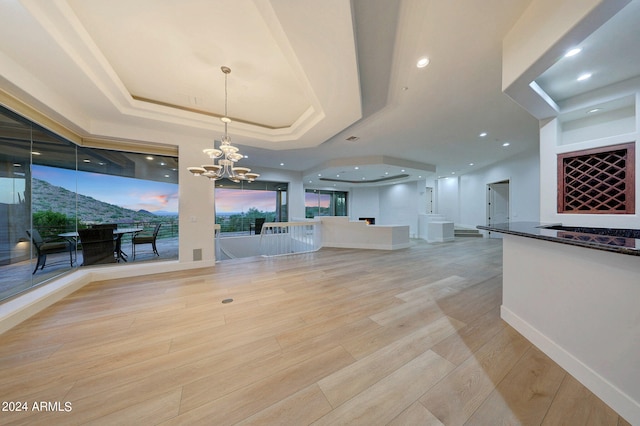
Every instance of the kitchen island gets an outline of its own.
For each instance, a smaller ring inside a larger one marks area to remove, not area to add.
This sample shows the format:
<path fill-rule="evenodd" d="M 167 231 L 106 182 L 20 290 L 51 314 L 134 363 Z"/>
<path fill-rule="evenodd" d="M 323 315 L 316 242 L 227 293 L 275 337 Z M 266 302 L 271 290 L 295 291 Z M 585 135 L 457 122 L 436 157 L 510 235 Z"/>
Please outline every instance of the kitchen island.
<path fill-rule="evenodd" d="M 503 234 L 503 299 L 501 309 L 502 318 L 592 391 L 632 424 L 640 424 L 640 241 L 637 230 L 609 230 L 601 228 L 564 227 L 558 224 L 522 223 L 477 226 L 480 229 Z"/>

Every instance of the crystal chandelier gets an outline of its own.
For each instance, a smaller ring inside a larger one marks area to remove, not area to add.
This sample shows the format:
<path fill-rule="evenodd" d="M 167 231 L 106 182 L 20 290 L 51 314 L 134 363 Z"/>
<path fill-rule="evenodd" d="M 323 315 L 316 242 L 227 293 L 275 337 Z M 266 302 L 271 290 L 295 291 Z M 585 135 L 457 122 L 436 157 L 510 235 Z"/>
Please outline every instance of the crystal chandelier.
<path fill-rule="evenodd" d="M 204 149 L 203 152 L 213 160 L 213 164 L 207 164 L 197 167 L 188 167 L 188 170 L 196 176 L 203 176 L 215 181 L 219 179 L 226 178 L 234 182 L 246 181 L 253 182 L 260 175 L 256 173 L 251 173 L 251 169 L 244 167 L 235 167 L 234 164 L 244 156 L 239 153 L 239 149 L 231 144 L 231 138 L 228 136 L 227 127 L 231 120 L 227 114 L 227 78 L 231 71 L 230 67 L 222 66 L 221 69 L 225 76 L 225 99 L 224 116 L 220 118 L 224 125 L 224 136 L 221 141 L 219 149 L 215 149 L 215 141 L 213 148 Z M 216 159 L 219 164 L 214 164 Z"/>

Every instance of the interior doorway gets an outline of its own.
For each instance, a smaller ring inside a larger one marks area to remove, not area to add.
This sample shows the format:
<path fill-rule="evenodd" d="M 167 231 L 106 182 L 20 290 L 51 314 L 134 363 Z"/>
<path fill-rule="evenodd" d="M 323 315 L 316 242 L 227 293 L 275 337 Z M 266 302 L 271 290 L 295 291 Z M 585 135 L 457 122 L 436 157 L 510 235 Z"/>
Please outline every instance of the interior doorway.
<path fill-rule="evenodd" d="M 501 223 L 509 223 L 510 209 L 509 194 L 510 190 L 509 185 L 509 179 L 501 181 L 487 184 L 487 225 L 489 226 Z M 501 238 L 502 234 L 489 232 L 489 238 Z"/>
<path fill-rule="evenodd" d="M 426 208 L 426 214 L 432 214 L 433 212 L 433 188 L 431 187 L 427 187 L 425 188 Z"/>

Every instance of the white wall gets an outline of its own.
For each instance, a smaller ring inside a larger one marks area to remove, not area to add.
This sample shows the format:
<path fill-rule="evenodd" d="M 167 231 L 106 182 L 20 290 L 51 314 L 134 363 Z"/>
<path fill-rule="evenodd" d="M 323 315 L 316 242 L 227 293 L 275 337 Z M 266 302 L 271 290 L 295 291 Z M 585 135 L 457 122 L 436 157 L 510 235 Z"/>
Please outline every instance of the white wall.
<path fill-rule="evenodd" d="M 418 207 L 419 191 L 424 192 L 424 181 L 413 182 L 401 183 L 393 185 L 384 186 L 380 188 L 380 220 L 375 224 L 384 225 L 409 225 L 410 238 L 416 238 L 418 233 Z"/>
<path fill-rule="evenodd" d="M 379 187 L 362 187 L 360 188 L 350 188 L 348 196 L 348 213 L 351 220 L 357 220 L 361 217 L 372 217 L 376 219 L 376 224 L 380 220 L 379 195 Z"/>
<path fill-rule="evenodd" d="M 179 149 L 179 262 L 194 262 L 194 250 L 201 250 L 201 262 L 215 262 L 214 237 L 214 227 L 215 223 L 214 210 L 214 183 L 208 179 L 194 176 L 187 170 L 187 166 L 203 164 L 207 157 L 202 153 L 202 149 L 209 147 L 210 141 L 184 138 L 180 139 L 183 149 Z"/>
<path fill-rule="evenodd" d="M 540 211 L 541 221 L 547 223 L 561 223 L 568 226 L 580 226 L 640 229 L 640 198 L 637 194 L 640 189 L 640 175 L 637 171 L 640 165 L 640 150 L 636 143 L 640 137 L 640 112 L 638 108 L 640 101 L 640 81 L 633 86 L 625 85 L 598 92 L 596 96 L 582 96 L 579 101 L 567 100 L 562 114 L 570 114 L 575 110 L 586 110 L 602 103 L 603 99 L 614 101 L 618 99 L 631 99 L 634 107 L 621 109 L 617 113 L 602 117 L 595 116 L 590 120 L 583 118 L 579 120 L 580 133 L 576 133 L 574 121 L 563 119 L 563 115 L 543 123 L 540 134 L 540 186 L 541 190 Z M 557 214 L 557 154 L 621 144 L 636 141 L 635 158 L 636 214 Z M 621 119 L 620 114 L 628 116 Z"/>
<path fill-rule="evenodd" d="M 437 209 L 433 212 L 444 216 L 447 220 L 452 221 L 456 224 L 460 224 L 459 185 L 459 177 L 455 176 L 444 178 L 436 180 L 437 196 Z"/>
<path fill-rule="evenodd" d="M 485 225 L 487 221 L 487 184 L 508 180 L 510 189 L 509 197 L 510 221 L 539 221 L 540 192 L 539 187 L 539 155 L 537 150 L 531 150 L 516 155 L 502 162 L 459 177 L 459 220 L 455 223 L 461 227 L 474 228 L 478 225 Z"/>
<path fill-rule="evenodd" d="M 424 213 L 426 200 L 425 189 L 426 182 L 421 180 L 376 187 L 351 188 L 349 192 L 349 216 L 351 220 L 357 220 L 361 217 L 374 217 L 377 225 L 409 225 L 411 238 L 416 238 L 418 233 L 418 213 Z"/>

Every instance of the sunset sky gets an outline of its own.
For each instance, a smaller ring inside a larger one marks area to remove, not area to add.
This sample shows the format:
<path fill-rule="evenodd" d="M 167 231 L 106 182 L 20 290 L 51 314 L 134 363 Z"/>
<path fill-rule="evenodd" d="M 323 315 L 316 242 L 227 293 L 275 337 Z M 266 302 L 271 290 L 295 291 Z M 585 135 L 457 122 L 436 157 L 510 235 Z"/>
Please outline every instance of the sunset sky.
<path fill-rule="evenodd" d="M 275 211 L 276 201 L 276 191 L 238 190 L 228 189 L 222 188 L 218 188 L 216 192 L 216 213 L 246 212 L 253 207 L 261 211 L 270 212 Z"/>
<path fill-rule="evenodd" d="M 178 214 L 178 185 L 174 184 L 94 173 L 84 172 L 34 165 L 32 169 L 33 177 L 95 199 L 136 211 L 142 209 L 152 212 L 162 211 Z M 216 211 L 219 213 L 246 212 L 252 207 L 265 212 L 275 211 L 276 199 L 276 191 L 237 190 L 217 188 Z"/>
<path fill-rule="evenodd" d="M 33 177 L 74 192 L 91 197 L 97 200 L 116 205 L 136 211 L 142 209 L 152 212 L 163 211 L 178 214 L 178 185 L 174 184 L 100 174 L 33 165 L 32 171 Z"/>

